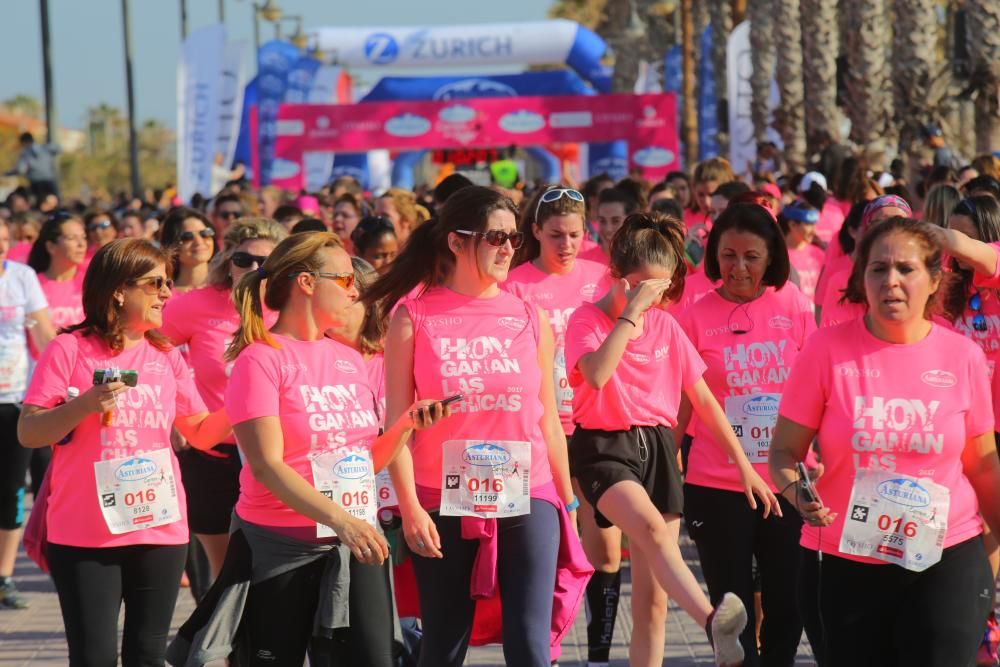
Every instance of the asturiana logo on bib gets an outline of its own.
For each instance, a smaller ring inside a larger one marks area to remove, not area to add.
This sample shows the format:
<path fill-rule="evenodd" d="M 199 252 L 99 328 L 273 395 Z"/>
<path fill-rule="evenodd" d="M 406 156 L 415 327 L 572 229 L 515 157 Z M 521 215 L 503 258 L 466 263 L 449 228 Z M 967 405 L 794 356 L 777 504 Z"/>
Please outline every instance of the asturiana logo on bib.
<path fill-rule="evenodd" d="M 778 413 L 779 400 L 772 396 L 760 396 L 751 399 L 744 404 L 743 410 L 747 415 L 754 416 L 770 416 Z"/>
<path fill-rule="evenodd" d="M 338 461 L 333 467 L 334 474 L 343 479 L 360 479 L 365 477 L 369 471 L 369 466 L 368 461 L 365 457 L 355 454 L 351 454 Z"/>
<path fill-rule="evenodd" d="M 335 362 L 335 366 L 339 371 L 350 374 L 354 374 L 357 373 L 357 369 L 355 365 L 348 361 L 340 359 Z"/>
<path fill-rule="evenodd" d="M 790 330 L 794 324 L 791 319 L 781 315 L 775 315 L 769 319 L 768 323 L 770 328 L 786 330 Z"/>
<path fill-rule="evenodd" d="M 463 461 L 471 465 L 493 467 L 505 465 L 511 460 L 511 455 L 506 449 L 500 446 L 489 443 L 483 443 L 467 447 L 462 454 Z"/>
<path fill-rule="evenodd" d="M 876 490 L 879 495 L 887 500 L 900 505 L 915 508 L 928 507 L 931 501 L 930 494 L 923 486 L 912 480 L 899 478 L 887 480 L 879 484 Z"/>
<path fill-rule="evenodd" d="M 957 377 L 951 372 L 942 370 L 927 370 L 920 376 L 924 383 L 933 387 L 942 388 L 954 387 L 957 383 Z"/>
<path fill-rule="evenodd" d="M 148 478 L 159 469 L 155 462 L 149 459 L 138 457 L 134 457 L 121 464 L 115 471 L 115 475 L 118 480 L 125 482 L 130 482 L 142 480 Z"/>
<path fill-rule="evenodd" d="M 527 322 L 523 318 L 513 317 L 502 317 L 498 319 L 498 325 L 513 331 L 521 331 L 526 326 Z"/>

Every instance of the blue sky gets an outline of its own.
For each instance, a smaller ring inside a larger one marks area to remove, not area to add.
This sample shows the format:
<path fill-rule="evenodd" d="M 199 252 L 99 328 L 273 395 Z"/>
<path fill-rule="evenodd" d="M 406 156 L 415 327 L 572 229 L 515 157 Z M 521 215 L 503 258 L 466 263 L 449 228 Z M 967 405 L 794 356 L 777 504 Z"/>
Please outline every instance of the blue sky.
<path fill-rule="evenodd" d="M 120 0 L 49 0 L 56 112 L 61 126 L 81 128 L 87 108 L 103 102 L 125 109 L 124 63 Z M 544 19 L 550 2 L 543 0 L 312 0 L 276 0 L 286 15 L 303 15 L 307 27 L 484 23 Z M 130 0 L 138 119 L 156 118 L 174 127 L 176 98 L 176 65 L 180 40 L 179 0 Z M 38 0 L 8 0 L 0 27 L 0 63 L 4 63 L 0 83 L 0 101 L 21 94 L 43 97 L 39 8 Z M 252 41 L 252 10 L 250 0 L 225 0 L 227 30 L 231 38 Z M 188 0 L 188 23 L 191 31 L 218 20 L 218 0 Z M 274 36 L 269 24 L 261 24 L 262 42 Z M 285 26 L 286 35 L 295 28 L 293 21 Z"/>

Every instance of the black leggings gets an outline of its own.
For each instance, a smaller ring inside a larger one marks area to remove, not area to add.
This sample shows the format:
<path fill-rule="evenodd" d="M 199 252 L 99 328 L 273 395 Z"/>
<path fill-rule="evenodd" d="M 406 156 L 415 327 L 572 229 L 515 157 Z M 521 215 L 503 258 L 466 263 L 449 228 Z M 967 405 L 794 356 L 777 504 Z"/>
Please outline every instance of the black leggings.
<path fill-rule="evenodd" d="M 798 544 L 801 528 L 800 516 L 788 502 L 779 496 L 783 517 L 771 516 L 764 520 L 762 508 L 752 509 L 743 493 L 685 484 L 685 519 L 689 534 L 695 542 L 712 603 L 717 606 L 726 592 L 732 592 L 741 598 L 748 612 L 748 623 L 740 638 L 745 652 L 745 667 L 783 667 L 794 663 L 802 632 L 802 624 L 798 608 L 798 594 L 800 551 Z M 758 655 L 755 633 L 753 557 L 757 560 L 761 583 L 761 600 L 764 616 L 760 635 L 761 649 Z"/>
<path fill-rule="evenodd" d="M 49 543 L 47 555 L 59 599 L 69 647 L 69 664 L 73 667 L 115 667 L 118 656 L 117 638 L 119 611 L 124 600 L 125 610 L 122 656 L 122 667 L 150 667 L 163 665 L 170 624 L 177 596 L 187 545 L 141 545 L 107 548 L 82 548 Z"/>
<path fill-rule="evenodd" d="M 24 520 L 24 490 L 25 476 L 30 467 L 31 472 L 32 492 L 36 495 L 51 457 L 51 449 L 47 447 L 36 449 L 27 449 L 21 446 L 17 437 L 17 426 L 20 410 L 16 404 L 0 404 L 0 530 L 14 530 L 20 528 Z"/>
<path fill-rule="evenodd" d="M 943 550 L 942 560 L 923 572 L 912 572 L 895 565 L 873 565 L 824 554 L 821 566 L 803 568 L 802 588 L 817 591 L 824 636 L 827 667 L 973 667 L 985 624 L 992 607 L 993 580 L 980 536 Z"/>
<path fill-rule="evenodd" d="M 320 584 L 326 560 L 321 559 L 251 586 L 243 621 L 246 625 L 246 646 L 245 661 L 238 664 L 265 667 L 302 666 L 308 647 L 311 665 L 315 667 L 393 667 L 393 647 L 392 594 L 389 579 L 389 562 L 377 567 L 358 562 L 352 556 L 350 562 L 350 627 L 335 632 L 332 639 L 313 638 L 314 617 L 319 600 Z"/>
<path fill-rule="evenodd" d="M 497 520 L 497 550 L 498 586 L 502 600 L 503 650 L 506 664 L 521 667 L 548 667 L 550 663 L 550 636 L 557 556 L 560 543 L 560 521 L 556 508 L 545 500 L 531 499 L 530 514 Z M 413 562 L 419 594 L 424 633 L 421 646 L 419 666 L 424 667 L 459 667 L 463 664 L 472 632 L 475 602 L 470 595 L 470 579 L 480 542 L 461 538 L 461 517 L 442 517 L 436 512 L 431 514 L 440 535 L 444 558 L 438 559 L 415 556 Z"/>

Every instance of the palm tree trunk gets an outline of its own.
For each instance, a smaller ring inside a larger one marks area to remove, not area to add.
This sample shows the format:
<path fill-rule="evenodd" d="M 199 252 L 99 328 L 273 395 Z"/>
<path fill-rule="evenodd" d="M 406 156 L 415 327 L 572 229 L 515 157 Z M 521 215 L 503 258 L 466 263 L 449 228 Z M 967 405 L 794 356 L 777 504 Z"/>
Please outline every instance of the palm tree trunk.
<path fill-rule="evenodd" d="M 727 49 L 728 39 L 733 27 L 732 7 L 729 2 L 719 1 L 712 5 L 710 16 L 710 21 L 712 28 L 712 59 L 717 97 L 720 103 L 727 97 Z M 721 154 L 728 154 L 729 148 L 729 140 L 728 133 L 720 133 L 718 141 Z"/>
<path fill-rule="evenodd" d="M 681 0 L 682 67 L 683 71 L 683 119 L 682 128 L 685 156 L 685 164 L 690 168 L 696 163 L 698 154 L 698 130 L 697 101 L 695 95 L 695 38 L 694 11 L 693 0 Z"/>
<path fill-rule="evenodd" d="M 750 37 L 753 71 L 751 77 L 752 101 L 751 109 L 756 138 L 758 142 L 763 140 L 770 121 L 770 93 L 775 71 L 776 55 L 773 33 L 774 24 L 773 19 L 774 0 L 749 0 L 747 14 L 751 24 Z"/>
<path fill-rule="evenodd" d="M 793 172 L 803 172 L 806 162 L 805 121 L 802 40 L 799 5 L 798 0 L 778 0 L 775 4 L 775 30 L 774 37 L 781 46 L 777 51 L 776 74 L 781 97 L 779 107 L 775 116 L 775 125 L 782 137 L 784 144 L 784 154 L 789 170 Z"/>
<path fill-rule="evenodd" d="M 966 6 L 969 13 L 970 39 L 969 43 L 973 62 L 972 82 L 976 90 L 975 109 L 976 151 L 981 154 L 1000 149 L 1000 4 L 995 0 L 968 0 Z"/>
<path fill-rule="evenodd" d="M 803 37 L 803 76 L 805 92 L 805 123 L 807 155 L 814 156 L 826 146 L 840 141 L 840 122 L 841 112 L 836 103 L 836 59 L 840 50 L 836 0 L 803 0 L 801 8 L 801 29 Z"/>
<path fill-rule="evenodd" d="M 889 46 L 891 42 L 891 32 L 885 16 L 885 0 L 844 0 L 843 6 L 848 15 L 846 22 L 851 28 L 846 37 L 848 66 L 847 87 L 847 112 L 851 122 L 851 139 L 869 153 L 885 151 L 892 115 L 892 101 L 888 78 Z"/>

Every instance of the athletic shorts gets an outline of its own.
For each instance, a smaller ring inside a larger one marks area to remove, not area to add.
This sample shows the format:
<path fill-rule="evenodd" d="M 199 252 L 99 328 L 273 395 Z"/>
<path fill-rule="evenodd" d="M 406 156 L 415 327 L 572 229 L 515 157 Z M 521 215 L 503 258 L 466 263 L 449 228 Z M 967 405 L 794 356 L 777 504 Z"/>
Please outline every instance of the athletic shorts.
<path fill-rule="evenodd" d="M 189 530 L 197 534 L 214 535 L 228 533 L 233 509 L 239 497 L 241 463 L 236 444 L 219 444 L 208 453 L 192 448 L 179 453 L 179 462 L 187 500 Z"/>
<path fill-rule="evenodd" d="M 676 448 L 671 431 L 664 426 L 635 426 L 626 431 L 607 431 L 587 429 L 577 426 L 569 445 L 570 476 L 577 478 L 583 497 L 594 507 L 596 524 L 602 528 L 612 527 L 612 523 L 597 509 L 598 500 L 614 484 L 624 481 L 633 481 L 643 486 L 659 513 L 682 515 L 684 505 L 683 483 L 677 463 Z"/>

